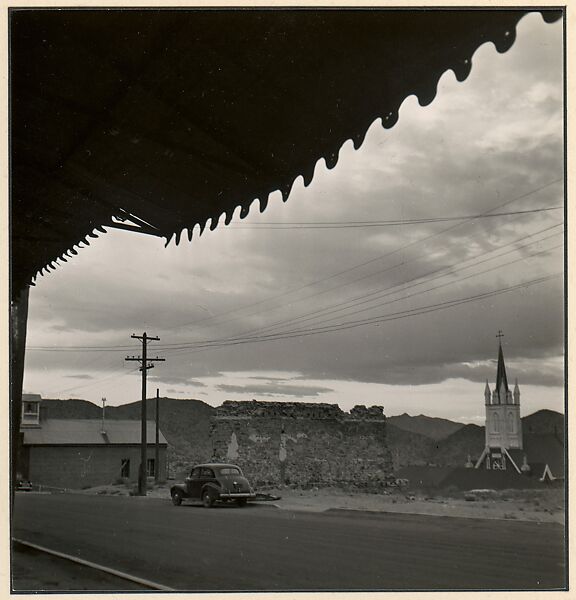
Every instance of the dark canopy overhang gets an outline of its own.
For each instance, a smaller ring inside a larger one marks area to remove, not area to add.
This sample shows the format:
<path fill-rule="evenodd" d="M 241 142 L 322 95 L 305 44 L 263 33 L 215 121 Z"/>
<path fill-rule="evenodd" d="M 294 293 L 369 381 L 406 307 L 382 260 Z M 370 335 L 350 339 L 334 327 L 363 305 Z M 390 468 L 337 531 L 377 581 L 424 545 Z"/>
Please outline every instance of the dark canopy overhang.
<path fill-rule="evenodd" d="M 10 13 L 11 55 L 11 209 L 13 296 L 31 282 L 37 273 L 72 254 L 103 226 L 113 225 L 179 240 L 183 229 L 215 227 L 223 214 L 226 223 L 238 205 L 245 216 L 252 201 L 258 198 L 263 211 L 269 194 L 279 188 L 286 199 L 294 179 L 301 175 L 306 183 L 311 180 L 316 162 L 323 157 L 330 168 L 336 164 L 340 147 L 350 138 L 358 148 L 370 124 L 380 116 L 385 128 L 397 121 L 399 107 L 407 96 L 415 94 L 422 105 L 433 101 L 440 76 L 451 68 L 461 82 L 470 72 L 472 55 L 480 45 L 491 40 L 502 53 L 514 42 L 516 24 L 526 10 L 71 10 L 13 9 Z M 561 12 L 544 10 L 542 15 L 549 23 L 561 17 Z"/>

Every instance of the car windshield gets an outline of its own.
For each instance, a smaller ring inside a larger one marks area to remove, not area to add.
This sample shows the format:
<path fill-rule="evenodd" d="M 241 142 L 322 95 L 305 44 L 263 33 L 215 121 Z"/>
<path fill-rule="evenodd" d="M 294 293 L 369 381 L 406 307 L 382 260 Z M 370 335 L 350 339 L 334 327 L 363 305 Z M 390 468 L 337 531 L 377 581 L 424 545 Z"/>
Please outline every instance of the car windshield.
<path fill-rule="evenodd" d="M 241 472 L 239 468 L 235 467 L 223 467 L 219 469 L 219 474 L 222 475 L 241 475 Z"/>

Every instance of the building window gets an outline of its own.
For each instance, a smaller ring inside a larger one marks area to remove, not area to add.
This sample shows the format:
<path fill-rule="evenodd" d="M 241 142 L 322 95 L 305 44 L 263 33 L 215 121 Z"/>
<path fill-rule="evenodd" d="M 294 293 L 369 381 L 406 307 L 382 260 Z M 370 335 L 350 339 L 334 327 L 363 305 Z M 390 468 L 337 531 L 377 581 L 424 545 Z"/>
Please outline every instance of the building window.
<path fill-rule="evenodd" d="M 508 412 L 508 432 L 511 433 L 515 433 L 515 429 L 514 416 L 512 412 Z"/>
<path fill-rule="evenodd" d="M 156 472 L 156 467 L 155 460 L 154 458 L 150 458 L 148 459 L 147 460 L 147 477 L 151 477 L 155 476 Z"/>
<path fill-rule="evenodd" d="M 499 433 L 500 431 L 500 424 L 498 414 L 494 413 L 496 414 L 493 414 L 493 432 L 495 433 Z"/>
<path fill-rule="evenodd" d="M 30 424 L 39 424 L 39 402 L 24 402 L 22 406 L 22 422 Z"/>
<path fill-rule="evenodd" d="M 130 459 L 122 459 L 121 464 L 121 477 L 124 478 L 129 478 L 130 476 Z"/>
<path fill-rule="evenodd" d="M 37 415 L 39 410 L 39 406 L 38 403 L 34 402 L 25 402 L 24 405 L 24 414 Z"/>

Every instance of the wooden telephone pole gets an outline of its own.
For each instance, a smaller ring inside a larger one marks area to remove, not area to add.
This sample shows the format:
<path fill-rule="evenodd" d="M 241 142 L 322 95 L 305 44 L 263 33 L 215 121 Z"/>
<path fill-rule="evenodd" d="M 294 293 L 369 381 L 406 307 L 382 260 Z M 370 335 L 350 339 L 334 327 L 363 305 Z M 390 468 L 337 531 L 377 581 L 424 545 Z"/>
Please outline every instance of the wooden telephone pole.
<path fill-rule="evenodd" d="M 159 341 L 161 338 L 149 336 L 144 332 L 142 336 L 132 334 L 132 338 L 142 341 L 142 356 L 138 357 L 132 356 L 126 357 L 125 361 L 137 361 L 141 363 L 140 371 L 142 372 L 142 393 L 141 416 L 141 457 L 138 478 L 138 495 L 142 496 L 146 496 L 146 489 L 147 473 L 146 469 L 147 463 L 147 436 L 146 393 L 146 379 L 147 371 L 154 367 L 153 361 L 165 361 L 165 359 L 157 357 L 151 358 L 147 358 L 147 343 L 150 341 Z"/>
<path fill-rule="evenodd" d="M 157 484 L 160 480 L 160 463 L 159 440 L 159 400 L 160 402 L 159 393 L 159 389 L 157 389 L 156 397 L 155 418 L 155 425 L 156 423 L 155 432 L 155 481 Z"/>

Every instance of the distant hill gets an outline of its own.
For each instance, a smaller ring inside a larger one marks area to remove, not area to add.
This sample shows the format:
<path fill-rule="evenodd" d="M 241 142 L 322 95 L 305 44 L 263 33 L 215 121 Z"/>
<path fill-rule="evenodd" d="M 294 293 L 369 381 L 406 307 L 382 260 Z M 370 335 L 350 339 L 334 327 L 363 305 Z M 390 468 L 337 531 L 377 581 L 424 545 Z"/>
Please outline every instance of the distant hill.
<path fill-rule="evenodd" d="M 435 442 L 430 438 L 426 436 L 399 428 L 387 421 L 387 438 L 388 446 L 392 456 L 393 466 L 395 470 L 408 465 L 426 465 L 433 450 Z"/>
<path fill-rule="evenodd" d="M 445 438 L 454 433 L 465 425 L 442 418 L 424 416 L 426 415 L 411 416 L 406 413 L 402 414 L 403 415 L 387 417 L 387 422 L 400 429 L 426 436 L 434 440 L 440 440 Z"/>
<path fill-rule="evenodd" d="M 387 419 L 387 436 L 395 470 L 410 465 L 435 464 L 441 466 L 463 466 L 469 454 L 473 460 L 480 456 L 485 444 L 485 428 L 472 424 L 465 425 L 448 420 L 421 415 L 413 417 L 405 414 Z M 210 436 L 210 419 L 216 409 L 199 400 L 160 398 L 160 427 L 169 444 L 169 462 L 171 474 L 186 468 L 192 463 L 203 462 L 210 459 L 212 455 Z M 94 403 L 79 399 L 61 400 L 43 399 L 41 406 L 42 414 L 50 418 L 101 419 L 102 409 Z M 556 411 L 541 410 L 522 419 L 524 433 L 531 436 L 554 435 L 561 440 L 564 429 L 564 416 Z M 140 401 L 116 407 L 106 407 L 106 419 L 140 419 Z M 150 419 L 155 419 L 155 399 L 147 399 L 147 412 Z"/>
<path fill-rule="evenodd" d="M 564 415 L 555 411 L 544 409 L 522 418 L 523 434 L 557 434 L 563 437 L 564 429 Z"/>
<path fill-rule="evenodd" d="M 434 463 L 443 466 L 462 466 L 469 453 L 473 460 L 479 457 L 485 447 L 485 427 L 470 424 L 463 427 L 451 435 L 437 443 L 436 449 L 431 458 Z M 563 444 L 564 422 L 564 415 L 555 411 L 544 409 L 522 418 L 522 425 L 523 435 L 530 438 L 552 434 Z"/>
<path fill-rule="evenodd" d="M 451 435 L 444 439 L 436 443 L 434 451 L 431 455 L 430 461 L 440 466 L 464 466 L 468 455 L 473 459 L 478 458 L 485 446 L 485 428 L 474 424 L 467 424 Z"/>
<path fill-rule="evenodd" d="M 73 419 L 92 419 L 101 418 L 102 408 L 88 401 L 79 399 L 60 400 L 50 399 L 42 399 L 41 406 L 41 414 L 46 417 L 60 419 L 68 418 Z M 112 406 L 107 412 L 113 408 Z"/>

